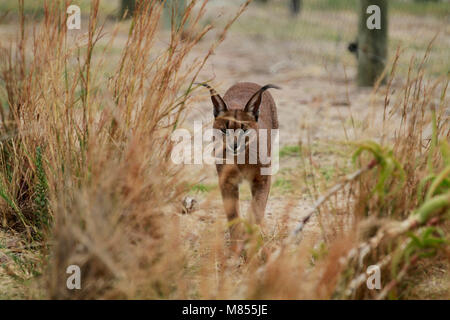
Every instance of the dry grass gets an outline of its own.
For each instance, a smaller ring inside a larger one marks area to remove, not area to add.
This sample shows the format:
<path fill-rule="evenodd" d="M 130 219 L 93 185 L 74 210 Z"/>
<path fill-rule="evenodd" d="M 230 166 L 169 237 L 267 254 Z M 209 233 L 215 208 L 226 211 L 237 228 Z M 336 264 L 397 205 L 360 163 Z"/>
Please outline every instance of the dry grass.
<path fill-rule="evenodd" d="M 381 133 L 378 141 L 355 142 L 345 147 L 355 150 L 352 171 L 372 163 L 368 171 L 349 181 L 320 206 L 321 232 L 319 236 L 290 237 L 291 226 L 283 225 L 272 233 L 261 232 L 257 226 L 248 225 L 245 256 L 237 257 L 229 252 L 225 224 L 217 220 L 187 231 L 191 217 L 180 215 L 179 201 L 192 183 L 184 168 L 173 165 L 170 159 L 172 144 L 169 137 L 189 110 L 192 86 L 205 62 L 224 37 L 233 20 L 228 23 L 205 55 L 187 63 L 188 54 L 211 28 L 199 26 L 206 1 L 188 7 L 184 16 L 184 31 L 173 28 L 166 49 L 156 51 L 155 44 L 162 7 L 153 2 L 142 5 L 131 22 L 127 40 L 115 69 L 107 78 L 102 71 L 116 31 L 110 35 L 102 53 L 94 54 L 96 45 L 106 35 L 98 19 L 98 1 L 93 1 L 86 37 L 71 42 L 63 22 L 65 18 L 56 4 L 45 7 L 43 21 L 31 33 L 22 20 L 18 39 L 12 45 L 1 43 L 1 104 L 0 194 L 1 226 L 9 243 L 0 243 L 1 283 L 10 294 L 7 298 L 67 298 L 230 299 L 288 299 L 407 298 L 415 295 L 408 290 L 408 282 L 430 264 L 448 259 L 448 225 L 450 201 L 450 164 L 447 77 L 428 80 L 424 67 L 427 54 L 416 68 L 413 60 L 403 89 L 394 94 L 389 80 L 386 90 L 384 106 L 374 102 L 374 110 L 384 113 L 379 122 L 373 121 L 361 129 L 377 130 Z M 365 288 L 365 269 L 376 262 L 382 267 L 383 291 L 370 291 Z M 66 290 L 66 267 L 72 264 L 80 265 L 82 272 L 82 290 Z M 313 181 L 308 185 L 311 194 L 317 194 L 322 181 Z M 397 56 L 394 60 L 390 78 L 394 79 Z M 311 159 L 308 149 L 303 148 L 305 159 Z M 449 297 L 448 289 L 435 298 Z M 449 270 L 444 261 L 438 268 Z"/>

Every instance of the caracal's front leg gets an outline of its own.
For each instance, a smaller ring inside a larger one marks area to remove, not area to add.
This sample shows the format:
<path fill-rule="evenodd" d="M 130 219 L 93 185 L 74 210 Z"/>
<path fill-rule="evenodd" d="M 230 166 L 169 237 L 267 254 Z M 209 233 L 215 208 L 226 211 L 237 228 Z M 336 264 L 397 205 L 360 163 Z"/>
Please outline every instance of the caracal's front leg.
<path fill-rule="evenodd" d="M 264 216 L 267 202 L 270 190 L 271 176 L 269 175 L 256 175 L 251 182 L 251 188 L 252 196 L 251 207 L 250 207 L 252 215 L 251 216 L 254 223 L 261 224 Z"/>
<path fill-rule="evenodd" d="M 230 237 L 232 244 L 233 249 L 239 248 L 238 243 L 242 242 L 241 225 L 239 218 L 239 177 L 235 171 L 228 167 L 224 166 L 218 170 L 219 178 L 219 184 L 222 196 L 225 211 L 229 225 Z"/>

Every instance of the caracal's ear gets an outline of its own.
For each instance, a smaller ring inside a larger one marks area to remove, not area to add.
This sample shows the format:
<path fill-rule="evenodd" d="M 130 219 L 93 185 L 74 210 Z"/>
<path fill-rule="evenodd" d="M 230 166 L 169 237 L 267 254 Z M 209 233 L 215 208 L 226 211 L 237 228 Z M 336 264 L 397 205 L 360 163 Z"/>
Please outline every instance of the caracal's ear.
<path fill-rule="evenodd" d="M 214 110 L 213 108 L 214 117 L 216 118 L 219 114 L 224 112 L 228 110 L 227 106 L 222 98 L 212 87 L 205 83 L 195 83 L 197 84 L 205 87 L 209 89 L 210 90 L 211 98 L 213 104 Z"/>
<path fill-rule="evenodd" d="M 244 109 L 244 111 L 251 113 L 252 113 L 255 118 L 256 121 L 258 121 L 259 115 L 259 111 L 262 100 L 262 95 L 265 90 L 272 88 L 279 89 L 281 88 L 275 85 L 269 84 L 264 86 L 255 93 L 250 99 L 247 103 Z"/>

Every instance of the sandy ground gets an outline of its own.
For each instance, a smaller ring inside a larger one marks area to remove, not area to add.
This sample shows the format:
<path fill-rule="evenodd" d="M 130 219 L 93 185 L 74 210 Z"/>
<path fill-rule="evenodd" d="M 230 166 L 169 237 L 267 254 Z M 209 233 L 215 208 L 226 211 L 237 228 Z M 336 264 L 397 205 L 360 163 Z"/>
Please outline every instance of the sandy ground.
<path fill-rule="evenodd" d="M 262 34 L 249 36 L 233 30 L 213 55 L 200 75 L 199 80 L 213 79 L 211 83 L 222 96 L 230 86 L 237 82 L 246 81 L 262 85 L 272 83 L 281 86 L 283 90 L 270 90 L 277 104 L 280 129 L 280 148 L 299 145 L 311 147 L 311 159 L 302 159 L 298 154 L 280 158 L 280 172 L 273 177 L 271 194 L 267 206 L 263 231 L 265 236 L 274 238 L 293 229 L 311 207 L 314 201 L 330 184 L 324 183 L 319 186 L 321 191 L 311 193 L 311 186 L 304 178 L 304 173 L 311 175 L 309 164 L 315 166 L 315 172 L 325 171 L 334 167 L 346 167 L 350 170 L 355 170 L 348 161 L 351 156 L 339 147 L 341 142 L 368 139 L 379 140 L 386 87 L 375 93 L 370 89 L 358 88 L 355 83 L 357 61 L 346 49 L 346 42 L 342 40 L 338 43 L 328 40 L 280 39 Z M 192 196 L 199 202 L 199 209 L 183 218 L 186 227 L 184 231 L 187 239 L 196 239 L 197 230 L 194 225 L 206 226 L 219 219 L 226 223 L 217 183 L 215 168 L 211 166 L 194 166 L 193 177 L 202 184 L 211 186 L 212 192 L 193 192 Z M 413 41 L 414 35 L 420 35 L 424 44 L 432 38 L 437 30 L 442 27 L 442 22 L 429 18 L 422 19 L 410 17 L 406 20 L 398 19 L 391 21 L 392 38 Z M 304 239 L 315 246 L 327 236 L 323 230 L 333 230 L 336 217 L 314 215 L 304 230 Z M 195 105 L 187 117 L 186 128 L 192 128 L 193 121 L 201 119 L 208 128 L 213 122 L 212 107 L 207 91 L 203 94 L 195 98 Z M 330 14 L 314 13 L 304 18 L 336 28 L 343 24 L 347 26 L 356 23 L 356 17 L 348 14 Z M 248 186 L 244 184 L 241 188 L 240 210 L 242 216 L 246 216 L 251 197 Z M 425 284 L 422 292 L 440 292 L 448 279 L 441 273 L 437 273 L 437 277 L 432 279 L 443 285 L 431 287 Z M 425 51 L 412 45 L 405 52 L 407 60 L 414 54 L 421 57 Z M 450 34 L 446 27 L 441 45 L 449 47 Z M 400 90 L 403 80 L 401 76 L 392 83 L 392 90 Z M 293 188 L 278 188 L 276 181 L 288 181 Z M 334 179 L 343 172 L 331 172 Z M 198 49 L 200 53 L 204 48 L 203 42 Z M 395 114 L 391 122 L 396 121 Z"/>
<path fill-rule="evenodd" d="M 380 132 L 376 128 L 381 119 L 385 92 L 383 88 L 376 94 L 369 89 L 358 88 L 354 82 L 356 74 L 356 58 L 345 50 L 348 43 L 355 35 L 356 15 L 347 13 L 329 13 L 309 12 L 300 17 L 319 29 L 325 27 L 343 31 L 342 38 L 335 40 L 324 37 L 316 39 L 292 32 L 285 37 L 277 37 L 277 33 L 269 32 L 271 20 L 262 9 L 257 8 L 245 14 L 242 19 L 258 18 L 270 24 L 268 29 L 245 32 L 248 24 L 238 21 L 226 38 L 211 57 L 200 74 L 198 81 L 214 79 L 210 82 L 222 96 L 230 86 L 240 81 L 253 82 L 261 85 L 272 83 L 281 86 L 282 90 L 271 90 L 277 105 L 280 130 L 280 148 L 302 145 L 310 151 L 311 157 L 303 160 L 298 153 L 280 158 L 280 172 L 271 179 L 273 186 L 266 211 L 264 232 L 265 236 L 273 236 L 293 229 L 311 206 L 317 196 L 327 187 L 327 174 L 330 181 L 343 174 L 333 167 L 350 167 L 348 154 L 340 148 L 339 143 L 367 138 L 380 139 Z M 197 209 L 190 214 L 182 216 L 185 238 L 195 240 L 200 229 L 220 219 L 225 227 L 226 221 L 220 196 L 217 187 L 217 178 L 214 166 L 193 166 L 191 171 L 193 180 L 210 187 L 207 192 L 193 191 L 191 195 L 198 203 Z M 424 46 L 442 26 L 442 21 L 432 18 L 421 18 L 410 16 L 406 19 L 391 20 L 391 38 L 401 44 L 408 41 L 415 42 L 406 53 L 422 55 Z M 208 94 L 200 90 L 194 97 L 184 126 L 191 130 L 194 120 L 202 120 L 207 128 L 213 121 L 212 107 Z M 322 238 L 320 223 L 332 223 L 332 218 L 314 216 L 307 225 L 304 235 L 309 235 L 313 243 Z M 236 4 L 216 0 L 210 20 L 222 15 L 229 15 L 237 9 Z M 312 176 L 310 166 L 323 175 L 317 192 L 311 191 L 311 185 L 303 178 Z M 241 189 L 241 214 L 246 215 L 251 198 L 248 186 L 243 185 Z M 214 37 L 214 32 L 194 49 L 193 56 L 205 53 Z M 446 27 L 440 40 L 440 46 L 446 47 L 450 46 L 450 30 Z M 114 44 L 118 48 L 125 43 L 125 31 Z M 0 34 L 11 33 L 9 26 L 1 26 Z M 400 88 L 402 79 L 393 82 L 393 89 Z M 288 13 L 278 12 L 280 19 L 289 19 Z M 167 34 L 159 36 L 162 43 Z"/>
<path fill-rule="evenodd" d="M 328 167 L 339 162 L 336 152 L 328 152 L 324 149 L 337 146 L 337 143 L 369 137 L 373 139 L 379 138 L 378 130 L 371 130 L 381 118 L 385 90 L 373 95 L 371 89 L 358 88 L 353 81 L 356 75 L 356 60 L 346 49 L 346 43 L 341 41 L 337 47 L 333 41 L 321 40 L 315 41 L 299 39 L 278 39 L 264 34 L 248 35 L 233 29 L 215 52 L 200 75 L 199 80 L 214 79 L 210 82 L 222 96 L 230 86 L 237 82 L 254 82 L 261 85 L 271 83 L 281 86 L 283 90 L 270 90 L 277 104 L 280 132 L 280 150 L 287 146 L 303 145 L 316 147 L 320 150 L 312 152 L 312 160 L 320 167 Z M 265 223 L 270 232 L 275 232 L 281 220 L 293 228 L 311 206 L 314 199 L 305 192 L 306 184 L 294 171 L 306 170 L 298 154 L 280 159 L 280 172 L 288 172 L 283 176 L 288 180 L 296 179 L 296 191 L 290 192 L 282 189 L 273 188 L 267 207 Z M 199 216 L 210 215 L 212 219 L 224 219 L 220 196 L 217 189 L 217 179 L 214 166 L 193 166 L 194 176 L 203 184 L 214 186 L 212 192 L 192 195 L 198 200 L 203 211 Z M 193 101 L 193 107 L 189 110 L 185 127 L 192 129 L 194 121 L 201 120 L 205 127 L 210 127 L 213 121 L 212 106 L 207 92 L 200 92 Z M 337 20 L 326 15 L 311 14 L 304 18 L 315 22 L 324 21 L 336 28 L 339 20 L 345 24 L 355 23 L 355 16 L 340 14 Z M 241 213 L 246 214 L 250 199 L 248 187 L 243 185 L 241 200 Z M 309 223 L 306 232 L 313 228 L 317 232 L 317 219 L 313 218 Z M 199 54 L 205 51 L 208 41 L 203 41 L 196 50 Z M 332 48 L 333 58 L 329 57 L 328 48 Z M 276 174 L 271 181 L 275 182 L 279 178 Z M 286 208 L 289 208 L 289 214 L 285 218 Z M 253 15 L 265 14 L 257 11 Z M 251 19 L 247 16 L 242 18 Z"/>

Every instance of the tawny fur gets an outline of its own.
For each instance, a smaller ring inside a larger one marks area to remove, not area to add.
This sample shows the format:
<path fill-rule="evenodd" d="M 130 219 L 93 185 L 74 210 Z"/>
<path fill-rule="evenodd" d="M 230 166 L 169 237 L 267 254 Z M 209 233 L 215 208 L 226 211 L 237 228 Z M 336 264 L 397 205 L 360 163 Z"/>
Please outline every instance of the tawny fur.
<path fill-rule="evenodd" d="M 269 138 L 267 147 L 269 157 L 271 150 L 271 129 L 278 129 L 278 122 L 276 104 L 270 93 L 264 90 L 278 87 L 271 85 L 263 87 L 254 83 L 243 82 L 233 85 L 226 93 L 222 99 L 212 88 L 205 84 L 210 90 L 214 108 L 215 121 L 212 127 L 220 130 L 229 129 L 253 129 L 257 131 L 261 129 L 267 129 Z M 231 239 L 235 242 L 241 239 L 241 233 L 238 222 L 239 216 L 239 185 L 244 179 L 250 183 L 252 197 L 250 209 L 251 213 L 250 218 L 254 223 L 261 224 L 264 216 L 271 183 L 271 175 L 261 175 L 261 168 L 270 166 L 270 164 L 262 164 L 258 156 L 257 164 L 249 164 L 248 158 L 245 164 L 237 164 L 236 160 L 234 164 L 216 164 L 224 207 L 230 225 Z M 260 99 L 258 104 L 258 93 Z M 245 154 L 248 156 L 248 149 Z"/>

